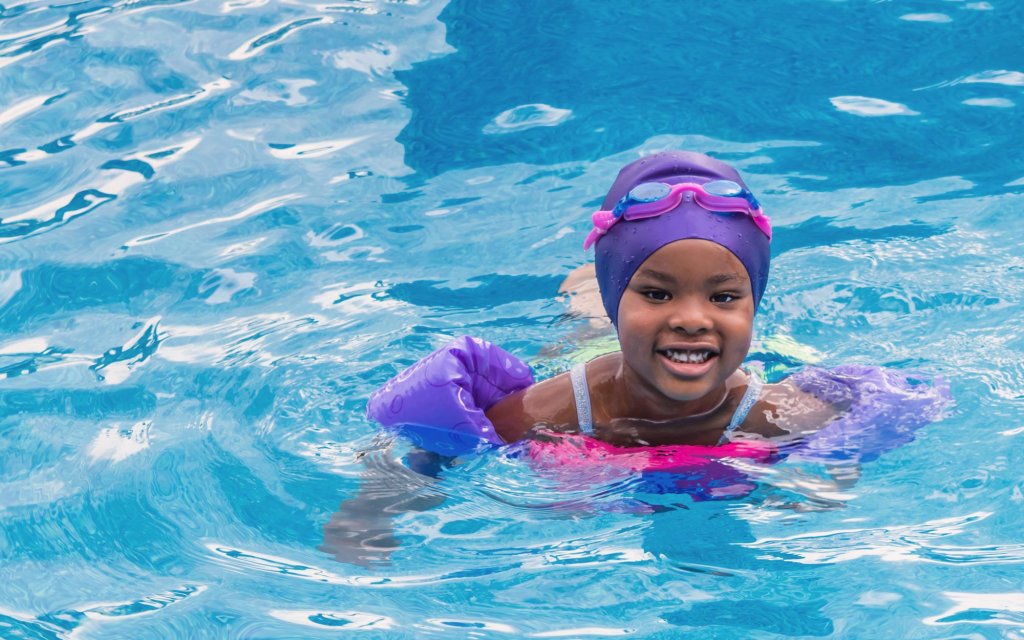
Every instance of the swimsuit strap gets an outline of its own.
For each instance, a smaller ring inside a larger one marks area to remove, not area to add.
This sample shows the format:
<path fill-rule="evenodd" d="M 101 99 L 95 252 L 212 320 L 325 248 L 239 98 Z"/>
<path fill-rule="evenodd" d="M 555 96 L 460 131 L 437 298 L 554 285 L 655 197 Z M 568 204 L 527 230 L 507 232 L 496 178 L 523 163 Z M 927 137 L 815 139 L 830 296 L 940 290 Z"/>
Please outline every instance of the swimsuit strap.
<path fill-rule="evenodd" d="M 576 407 L 580 432 L 587 435 L 593 435 L 593 428 L 589 390 L 586 377 L 586 363 L 580 363 L 573 366 L 570 372 Z"/>
<path fill-rule="evenodd" d="M 587 435 L 593 435 L 593 427 L 590 398 L 586 375 L 586 363 L 580 363 L 573 366 L 570 372 L 580 432 Z M 719 445 L 727 443 L 733 431 L 746 419 L 747 415 L 759 398 L 763 385 L 761 378 L 755 373 L 746 373 L 748 383 L 747 388 L 722 437 L 719 441 Z"/>
<path fill-rule="evenodd" d="M 728 442 L 732 433 L 746 418 L 749 412 L 757 401 L 763 386 L 763 382 L 757 373 L 745 372 L 748 382 L 747 389 L 734 413 L 730 422 L 720 440 L 719 445 L 724 444 Z"/>

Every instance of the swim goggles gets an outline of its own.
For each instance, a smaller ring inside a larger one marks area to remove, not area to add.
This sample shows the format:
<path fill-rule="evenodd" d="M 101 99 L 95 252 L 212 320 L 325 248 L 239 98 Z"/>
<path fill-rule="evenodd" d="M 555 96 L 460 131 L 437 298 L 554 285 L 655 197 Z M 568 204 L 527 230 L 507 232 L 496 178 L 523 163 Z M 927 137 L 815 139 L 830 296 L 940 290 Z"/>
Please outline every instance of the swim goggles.
<path fill-rule="evenodd" d="M 731 212 L 747 214 L 770 241 L 772 236 L 771 221 L 763 212 L 759 204 L 750 191 L 736 182 L 729 180 L 716 180 L 701 184 L 687 182 L 673 185 L 659 182 L 641 183 L 629 191 L 611 210 L 599 210 L 592 215 L 593 228 L 584 241 L 584 250 L 588 249 L 621 219 L 632 220 L 654 217 L 673 210 L 684 200 L 692 200 L 706 210 L 714 212 Z"/>

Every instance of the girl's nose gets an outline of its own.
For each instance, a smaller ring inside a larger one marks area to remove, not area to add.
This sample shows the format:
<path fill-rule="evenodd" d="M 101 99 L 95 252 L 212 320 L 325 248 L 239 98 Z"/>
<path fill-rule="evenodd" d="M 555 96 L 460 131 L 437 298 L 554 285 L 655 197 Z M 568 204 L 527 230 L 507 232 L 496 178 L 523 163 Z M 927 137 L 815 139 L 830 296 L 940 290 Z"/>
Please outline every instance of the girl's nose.
<path fill-rule="evenodd" d="M 680 299 L 674 302 L 668 321 L 673 330 L 691 334 L 698 334 L 710 330 L 712 326 L 711 320 L 704 305 L 699 301 Z"/>

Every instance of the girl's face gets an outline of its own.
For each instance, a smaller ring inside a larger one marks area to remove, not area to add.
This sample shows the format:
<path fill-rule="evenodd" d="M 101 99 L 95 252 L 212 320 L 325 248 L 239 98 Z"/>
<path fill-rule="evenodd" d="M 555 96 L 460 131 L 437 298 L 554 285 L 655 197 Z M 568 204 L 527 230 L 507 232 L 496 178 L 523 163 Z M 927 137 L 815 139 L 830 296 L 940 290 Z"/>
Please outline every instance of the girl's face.
<path fill-rule="evenodd" d="M 618 334 L 623 356 L 623 377 L 638 400 L 680 415 L 697 413 L 720 401 L 725 392 L 725 381 L 741 364 L 749 349 L 755 308 L 750 280 L 743 264 L 731 252 L 720 245 L 706 240 L 688 239 L 671 243 L 655 252 L 637 269 L 621 299 L 618 314 Z"/>

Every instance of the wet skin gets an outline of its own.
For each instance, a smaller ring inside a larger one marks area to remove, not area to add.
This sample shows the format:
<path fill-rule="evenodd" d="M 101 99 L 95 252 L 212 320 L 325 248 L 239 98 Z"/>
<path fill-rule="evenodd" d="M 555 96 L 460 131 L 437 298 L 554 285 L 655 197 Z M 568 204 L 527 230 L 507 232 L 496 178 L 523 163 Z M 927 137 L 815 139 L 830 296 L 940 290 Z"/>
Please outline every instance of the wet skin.
<path fill-rule="evenodd" d="M 689 239 L 671 243 L 652 254 L 634 274 L 620 302 L 618 332 L 621 351 L 589 361 L 587 372 L 596 437 L 620 446 L 680 444 L 714 445 L 719 441 L 745 391 L 748 379 L 739 368 L 749 350 L 755 309 L 749 277 L 742 263 L 723 246 L 705 240 Z M 504 398 L 486 412 L 502 438 L 511 443 L 538 431 L 575 432 L 579 430 L 570 378 L 567 372 Z M 780 438 L 805 434 L 833 418 L 837 410 L 786 382 L 767 386 L 739 430 L 747 437 Z M 699 362 L 679 362 L 671 353 L 705 352 L 711 356 Z"/>

